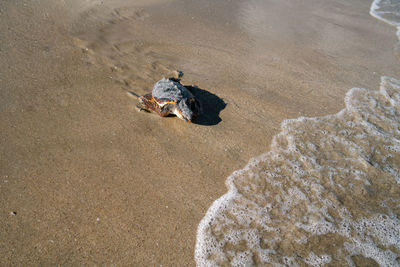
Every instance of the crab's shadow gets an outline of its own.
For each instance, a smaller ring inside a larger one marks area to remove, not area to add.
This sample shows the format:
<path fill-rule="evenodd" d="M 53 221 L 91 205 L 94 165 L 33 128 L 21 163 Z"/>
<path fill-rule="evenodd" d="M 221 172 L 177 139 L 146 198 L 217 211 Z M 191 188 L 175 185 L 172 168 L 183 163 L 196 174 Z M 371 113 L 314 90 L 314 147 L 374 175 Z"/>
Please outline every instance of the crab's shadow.
<path fill-rule="evenodd" d="M 214 94 L 207 91 L 196 86 L 190 86 L 184 85 L 188 90 L 192 92 L 192 93 L 199 102 L 202 110 L 200 114 L 193 122 L 195 124 L 210 126 L 215 125 L 222 121 L 219 115 L 221 111 L 225 108 L 227 104 L 221 98 Z"/>

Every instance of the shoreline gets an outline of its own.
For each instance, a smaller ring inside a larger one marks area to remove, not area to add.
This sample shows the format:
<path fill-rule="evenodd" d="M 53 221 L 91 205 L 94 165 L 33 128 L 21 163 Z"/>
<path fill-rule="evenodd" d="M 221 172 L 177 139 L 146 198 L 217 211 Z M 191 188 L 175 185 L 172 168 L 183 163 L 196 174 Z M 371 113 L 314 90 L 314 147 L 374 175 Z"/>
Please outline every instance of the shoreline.
<path fill-rule="evenodd" d="M 233 171 L 243 168 L 251 158 L 268 150 L 273 136 L 278 133 L 282 120 L 304 116 L 312 117 L 334 113 L 343 108 L 343 98 L 347 90 L 353 87 L 377 88 L 380 75 L 395 76 L 400 70 L 392 56 L 395 37 L 392 29 L 362 11 L 370 4 L 359 1 L 349 4 L 340 1 L 296 6 L 297 14 L 287 13 L 285 4 L 277 2 L 267 8 L 258 1 L 234 2 L 229 5 L 213 6 L 211 0 L 186 5 L 168 1 L 154 1 L 150 4 L 126 7 L 115 1 L 102 8 L 99 0 L 90 2 L 82 15 L 78 12 L 80 5 L 65 5 L 47 2 L 18 1 L 0 4 L 4 21 L 0 27 L 5 34 L 1 47 L 0 61 L 6 67 L 2 72 L 1 125 L 2 129 L 1 184 L 1 208 L 0 231 L 4 237 L 0 244 L 0 253 L 3 264 L 39 264 L 192 265 L 197 225 L 212 203 L 226 192 L 225 180 Z M 134 111 L 135 101 L 125 95 L 131 89 L 140 94 L 148 92 L 156 81 L 176 68 L 185 72 L 183 83 L 195 85 L 223 100 L 227 105 L 218 114 L 220 121 L 211 126 L 187 124 L 175 118 L 163 118 Z M 181 15 L 167 21 L 171 13 Z M 261 25 L 272 25 L 267 30 Z"/>

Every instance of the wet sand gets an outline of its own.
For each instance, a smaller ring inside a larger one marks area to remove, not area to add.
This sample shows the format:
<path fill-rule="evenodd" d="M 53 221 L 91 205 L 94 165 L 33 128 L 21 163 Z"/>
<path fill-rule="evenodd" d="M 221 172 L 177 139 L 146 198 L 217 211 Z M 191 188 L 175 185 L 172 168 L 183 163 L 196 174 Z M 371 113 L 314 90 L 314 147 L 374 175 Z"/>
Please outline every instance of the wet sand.
<path fill-rule="evenodd" d="M 0 5 L 0 61 L 3 67 L 0 73 L 0 123 L 1 127 L 0 186 L 0 257 L 3 265 L 137 265 L 192 266 L 197 226 L 212 202 L 226 191 L 225 180 L 230 173 L 244 166 L 250 158 L 267 151 L 273 135 L 279 132 L 281 120 L 303 116 L 319 116 L 337 112 L 343 108 L 343 98 L 347 90 L 353 87 L 377 88 L 382 75 L 397 77 L 400 67 L 393 51 L 396 42 L 395 29 L 369 16 L 369 2 L 362 1 L 300 2 L 227 1 L 216 4 L 211 1 L 155 1 L 124 5 L 123 1 L 56 4 L 51 2 L 3 1 Z M 127 96 L 127 92 L 148 93 L 155 82 L 175 69 L 184 71 L 183 85 L 198 85 L 198 97 L 202 100 L 205 113 L 197 123 L 189 124 L 173 117 L 163 118 L 135 110 L 136 100 Z"/>

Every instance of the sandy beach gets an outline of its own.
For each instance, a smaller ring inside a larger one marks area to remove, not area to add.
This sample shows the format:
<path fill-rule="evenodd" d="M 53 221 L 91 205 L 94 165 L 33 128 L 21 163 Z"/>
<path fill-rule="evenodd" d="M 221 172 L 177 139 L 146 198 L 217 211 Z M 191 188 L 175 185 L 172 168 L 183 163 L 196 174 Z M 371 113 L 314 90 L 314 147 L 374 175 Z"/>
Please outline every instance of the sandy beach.
<path fill-rule="evenodd" d="M 366 1 L 235 1 L 184 1 L 160 0 L 127 2 L 123 1 L 44 1 L 0 1 L 0 125 L 1 129 L 0 180 L 0 266 L 100 265 L 113 266 L 193 266 L 197 226 L 214 200 L 226 192 L 225 180 L 232 172 L 245 166 L 249 159 L 267 151 L 283 120 L 303 116 L 321 116 L 338 112 L 344 107 L 343 97 L 352 87 L 378 88 L 381 75 L 400 78 L 400 63 L 394 51 L 397 40 L 395 29 L 369 15 L 370 2 Z M 128 91 L 140 95 L 150 92 L 154 83 L 175 70 L 184 71 L 183 84 L 197 87 L 197 96 L 202 103 L 204 114 L 191 125 L 175 117 L 164 118 L 135 110 L 136 99 L 128 96 Z"/>

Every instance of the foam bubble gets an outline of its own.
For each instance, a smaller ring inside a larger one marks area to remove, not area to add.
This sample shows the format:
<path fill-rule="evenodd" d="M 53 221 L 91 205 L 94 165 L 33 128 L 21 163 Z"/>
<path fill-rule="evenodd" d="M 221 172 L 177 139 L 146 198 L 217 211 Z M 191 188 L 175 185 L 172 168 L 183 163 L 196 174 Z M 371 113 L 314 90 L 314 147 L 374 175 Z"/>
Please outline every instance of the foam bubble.
<path fill-rule="evenodd" d="M 343 264 L 355 265 L 353 259 L 359 255 L 383 266 L 397 266 L 400 248 L 400 222 L 398 218 L 400 189 L 398 185 L 400 181 L 400 80 L 382 76 L 380 91 L 357 88 L 350 89 L 345 98 L 346 108 L 337 114 L 323 117 L 294 119 L 283 122 L 281 133 L 274 137 L 270 151 L 251 160 L 245 168 L 235 172 L 227 179 L 228 193 L 214 202 L 201 222 L 198 228 L 195 258 L 199 266 L 231 265 L 236 266 L 263 265 L 267 264 L 297 266 L 307 264 L 319 267 L 332 262 Z"/>
<path fill-rule="evenodd" d="M 314 266 L 323 266 L 326 264 L 331 262 L 331 257 L 328 255 L 321 255 L 319 256 L 311 252 L 308 257 L 304 260 L 307 264 Z"/>

